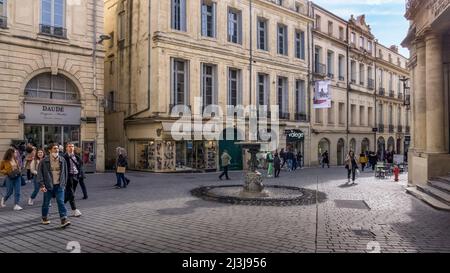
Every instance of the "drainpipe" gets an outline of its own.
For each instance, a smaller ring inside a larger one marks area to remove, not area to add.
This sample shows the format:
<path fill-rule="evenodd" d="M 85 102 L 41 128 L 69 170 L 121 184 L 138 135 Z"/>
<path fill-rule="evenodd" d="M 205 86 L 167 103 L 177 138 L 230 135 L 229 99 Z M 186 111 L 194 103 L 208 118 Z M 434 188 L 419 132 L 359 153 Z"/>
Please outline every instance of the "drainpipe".
<path fill-rule="evenodd" d="M 249 0 L 249 10 L 250 16 L 249 14 L 250 22 L 250 57 L 249 62 L 250 60 L 250 65 L 249 70 L 250 68 L 249 83 L 249 105 L 253 104 L 252 103 L 252 83 L 253 63 L 253 27 L 252 8 L 252 0 Z"/>
<path fill-rule="evenodd" d="M 375 77 L 374 81 L 375 86 L 374 99 L 375 104 L 374 111 L 375 127 L 373 127 L 378 129 L 378 126 L 377 121 L 378 123 L 377 116 L 377 67 L 376 56 L 377 48 L 377 44 L 374 40 L 375 56 L 374 68 L 375 70 Z M 377 153 L 377 132 L 374 132 L 374 152 Z"/>
<path fill-rule="evenodd" d="M 96 99 L 97 103 L 96 104 L 96 138 L 97 142 L 99 138 L 100 126 L 99 121 L 100 123 L 100 98 L 97 93 L 97 56 L 96 57 L 97 51 L 97 21 L 96 23 L 97 7 L 96 2 L 97 1 L 93 0 L 93 52 L 92 56 L 93 66 L 93 95 Z M 96 150 L 98 150 L 98 142 L 96 145 Z"/>
<path fill-rule="evenodd" d="M 140 111 L 125 118 L 125 120 L 129 120 L 145 112 L 150 110 L 151 100 L 151 37 L 152 39 L 151 30 L 151 4 L 152 0 L 148 0 L 148 73 L 147 78 L 148 76 L 147 82 L 148 86 L 147 93 L 147 107 L 144 109 Z"/>
<path fill-rule="evenodd" d="M 308 23 L 307 34 L 308 35 L 307 40 L 308 38 L 309 43 L 307 43 L 309 56 L 308 57 L 308 78 L 307 83 L 308 81 L 307 91 L 308 89 L 307 96 L 307 108 L 309 111 L 309 118 L 308 116 L 310 126 L 309 135 L 310 143 L 312 139 L 312 125 L 311 127 L 312 122 L 311 117 L 312 117 L 311 98 L 311 93 L 310 95 L 311 88 L 311 84 L 313 80 L 311 69 L 312 69 L 313 55 L 313 50 L 314 46 L 312 29 L 313 23 L 312 25 L 309 21 Z M 309 1 L 308 4 L 308 16 L 312 18 L 314 18 L 314 8 L 311 1 Z M 312 156 L 311 151 L 311 147 L 309 150 L 309 166 L 311 166 Z"/>
<path fill-rule="evenodd" d="M 349 31 L 349 24 L 347 21 L 347 31 L 346 35 L 347 39 L 347 46 L 346 44 L 347 52 L 347 77 L 346 84 L 347 82 L 346 102 L 346 118 L 347 116 L 346 125 L 346 141 L 347 145 L 344 146 L 347 147 L 347 152 L 345 148 L 344 150 L 347 155 L 349 150 L 350 152 L 349 145 L 349 107 L 350 109 L 349 102 L 350 82 L 350 76 L 349 69 L 351 65 L 350 60 L 349 53 L 350 55 L 350 47 L 349 45 L 351 41 L 350 42 Z"/>

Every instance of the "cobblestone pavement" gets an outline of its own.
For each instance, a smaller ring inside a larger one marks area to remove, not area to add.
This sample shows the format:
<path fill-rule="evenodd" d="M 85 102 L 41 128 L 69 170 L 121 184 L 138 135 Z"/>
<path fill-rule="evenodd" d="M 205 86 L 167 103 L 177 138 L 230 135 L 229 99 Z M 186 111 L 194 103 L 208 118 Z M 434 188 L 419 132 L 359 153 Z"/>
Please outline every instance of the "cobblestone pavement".
<path fill-rule="evenodd" d="M 7 203 L 7 208 L 0 208 L 0 252 L 69 252 L 66 245 L 72 241 L 80 242 L 81 252 L 117 252 L 208 253 L 249 252 L 253 253 L 330 252 L 450 252 L 450 213 L 436 210 L 405 193 L 406 175 L 401 175 L 401 181 L 396 183 L 391 180 L 376 180 L 371 173 L 362 173 L 354 186 L 346 186 L 346 170 L 342 168 L 318 169 L 301 169 L 294 173 L 282 172 L 281 178 L 264 180 L 266 184 L 281 184 L 315 189 L 327 193 L 327 201 L 316 205 L 285 207 L 245 206 L 223 204 L 200 200 L 190 195 L 189 190 L 199 186 L 240 183 L 243 175 L 239 172 L 231 173 L 232 181 L 218 181 L 216 173 L 198 174 L 155 174 L 134 172 L 126 175 L 132 180 L 127 189 L 114 189 L 115 175 L 111 173 L 89 175 L 87 183 L 89 194 L 89 200 L 77 200 L 77 204 L 83 215 L 79 218 L 70 218 L 72 225 L 64 230 L 60 229 L 55 200 L 50 215 L 51 224 L 47 226 L 40 225 L 40 206 L 42 202 L 42 193 L 33 207 L 25 206 L 32 189 L 31 184 L 22 188 L 22 205 L 24 210 L 17 212 L 12 210 L 13 197 Z M 341 200 L 352 200 L 360 202 L 349 202 Z M 6 188 L 0 188 L 3 195 Z M 80 189 L 77 198 L 81 197 Z"/>

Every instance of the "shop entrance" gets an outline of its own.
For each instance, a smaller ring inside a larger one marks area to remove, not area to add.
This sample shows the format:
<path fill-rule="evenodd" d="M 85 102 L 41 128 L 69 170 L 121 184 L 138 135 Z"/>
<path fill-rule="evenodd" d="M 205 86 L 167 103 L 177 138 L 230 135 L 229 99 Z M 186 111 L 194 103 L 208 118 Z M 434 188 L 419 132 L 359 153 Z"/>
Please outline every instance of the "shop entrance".
<path fill-rule="evenodd" d="M 32 125 L 26 124 L 24 128 L 25 140 L 26 138 L 27 142 L 38 148 L 46 148 L 48 144 L 53 143 L 57 143 L 64 146 L 67 142 L 72 142 L 75 146 L 80 147 L 80 126 L 41 125 Z"/>
<path fill-rule="evenodd" d="M 220 158 L 224 150 L 227 150 L 232 159 L 229 168 L 229 170 L 242 170 L 243 168 L 243 162 L 242 147 L 238 145 L 235 145 L 235 142 L 239 141 L 237 129 L 234 129 L 234 139 L 230 140 L 226 138 L 226 130 L 223 131 L 221 138 L 219 142 L 219 155 L 220 169 L 223 170 L 221 163 L 222 163 Z"/>
<path fill-rule="evenodd" d="M 287 130 L 285 131 L 286 137 L 286 144 L 287 151 L 292 151 L 294 154 L 294 156 L 297 156 L 299 152 L 301 155 L 301 162 L 298 163 L 300 168 L 304 166 L 304 134 L 301 130 L 293 129 L 291 130 Z"/>

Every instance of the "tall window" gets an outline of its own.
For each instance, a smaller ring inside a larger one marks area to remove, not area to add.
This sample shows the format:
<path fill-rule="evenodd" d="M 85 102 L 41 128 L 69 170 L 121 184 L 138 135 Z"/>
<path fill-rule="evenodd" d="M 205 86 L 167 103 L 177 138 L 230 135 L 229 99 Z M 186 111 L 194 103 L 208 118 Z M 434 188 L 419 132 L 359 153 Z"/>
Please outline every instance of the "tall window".
<path fill-rule="evenodd" d="M 304 80 L 296 80 L 296 113 L 297 113 L 304 116 L 306 115 L 306 90 L 305 85 L 306 85 Z"/>
<path fill-rule="evenodd" d="M 171 83 L 172 90 L 172 94 L 171 103 L 174 105 L 189 105 L 189 90 L 188 85 L 189 87 L 188 74 L 188 62 L 184 60 L 178 59 L 172 59 L 172 65 L 171 63 L 172 69 L 172 80 L 171 78 L 172 84 Z"/>
<path fill-rule="evenodd" d="M 228 11 L 228 41 L 234 43 L 241 44 L 242 42 L 242 16 L 240 11 L 233 9 L 230 8 Z"/>
<path fill-rule="evenodd" d="M 318 15 L 316 15 L 316 29 L 320 31 L 321 29 L 321 17 Z"/>
<path fill-rule="evenodd" d="M 334 52 L 332 51 L 328 51 L 327 56 L 327 71 L 328 77 L 333 78 L 334 78 Z"/>
<path fill-rule="evenodd" d="M 279 108 L 280 118 L 282 118 L 282 114 L 287 113 L 288 113 L 288 90 L 287 86 L 288 82 L 287 78 L 283 77 L 278 77 L 278 82 L 277 86 L 278 90 L 278 100 Z"/>
<path fill-rule="evenodd" d="M 383 103 L 380 103 L 378 107 L 378 123 L 380 124 L 384 124 L 384 110 L 383 107 L 384 109 L 383 105 L 384 107 Z"/>
<path fill-rule="evenodd" d="M 0 0 L 0 28 L 7 28 L 7 9 L 6 11 L 7 5 L 7 0 Z"/>
<path fill-rule="evenodd" d="M 269 77 L 267 74 L 263 74 L 259 73 L 258 76 L 258 81 L 257 85 L 258 91 L 258 97 L 257 101 L 259 106 L 267 106 L 269 111 L 270 103 L 270 98 L 268 82 Z"/>
<path fill-rule="evenodd" d="M 356 63 L 355 61 L 351 61 L 351 82 L 355 84 L 356 82 Z"/>
<path fill-rule="evenodd" d="M 362 36 L 360 36 L 360 46 L 363 50 L 365 47 L 365 38 Z"/>
<path fill-rule="evenodd" d="M 393 89 L 393 75 L 391 72 L 389 75 L 389 91 L 392 91 Z"/>
<path fill-rule="evenodd" d="M 333 22 L 332 21 L 328 21 L 328 33 L 329 35 L 333 35 Z"/>
<path fill-rule="evenodd" d="M 328 124 L 333 124 L 335 123 L 334 118 L 334 104 L 336 103 L 332 102 L 331 103 L 331 108 L 330 108 L 327 110 L 328 114 L 327 120 L 328 118 Z"/>
<path fill-rule="evenodd" d="M 359 113 L 359 119 L 360 117 L 359 124 L 360 126 L 364 126 L 365 124 L 364 125 L 365 121 L 365 108 L 364 106 L 360 106 Z"/>
<path fill-rule="evenodd" d="M 339 55 L 339 80 L 343 80 L 342 81 L 345 79 L 344 75 L 345 71 L 344 73 L 345 67 L 345 57 L 343 55 Z"/>
<path fill-rule="evenodd" d="M 353 31 L 351 34 L 351 43 L 356 44 L 356 35 Z"/>
<path fill-rule="evenodd" d="M 217 99 L 217 91 L 216 93 L 217 88 L 216 71 L 216 67 L 215 65 L 207 64 L 202 64 L 202 72 L 201 70 L 202 78 L 201 86 L 202 92 L 203 102 L 203 106 L 209 106 L 207 105 L 217 104 L 218 100 Z"/>
<path fill-rule="evenodd" d="M 118 41 L 124 41 L 126 37 L 126 15 L 125 11 L 121 11 L 118 16 Z"/>
<path fill-rule="evenodd" d="M 172 29 L 178 30 L 181 31 L 186 31 L 186 0 L 170 0 L 172 1 L 171 12 L 171 23 Z"/>
<path fill-rule="evenodd" d="M 392 105 L 389 105 L 389 116 L 388 114 L 389 120 L 389 125 L 393 125 L 393 109 Z"/>
<path fill-rule="evenodd" d="M 242 104 L 241 79 L 241 72 L 239 69 L 229 68 L 228 73 L 228 105 L 236 106 Z"/>
<path fill-rule="evenodd" d="M 53 75 L 50 73 L 43 73 L 33 78 L 27 85 L 25 89 L 25 97 L 28 99 L 45 99 L 62 100 L 75 101 L 79 100 L 78 92 L 74 84 L 67 78 L 61 75 Z"/>
<path fill-rule="evenodd" d="M 110 112 L 114 112 L 116 111 L 115 102 L 115 93 L 114 91 L 110 91 L 108 95 L 108 101 L 107 99 L 108 105 L 108 109 L 106 109 Z"/>
<path fill-rule="evenodd" d="M 384 72 L 381 68 L 379 71 L 380 78 L 379 80 L 380 84 L 380 88 L 384 88 Z"/>
<path fill-rule="evenodd" d="M 204 36 L 213 38 L 216 37 L 216 3 L 208 0 L 203 0 L 202 5 L 202 35 Z"/>
<path fill-rule="evenodd" d="M 372 55 L 372 41 L 368 41 L 368 50 Z"/>
<path fill-rule="evenodd" d="M 344 40 L 344 28 L 343 27 L 339 27 L 339 38 L 340 40 Z"/>
<path fill-rule="evenodd" d="M 397 85 L 398 93 L 398 94 L 402 94 L 402 82 L 400 80 L 400 75 L 397 80 L 397 83 L 398 87 Z"/>
<path fill-rule="evenodd" d="M 341 125 L 345 124 L 345 104 L 341 102 L 339 104 L 339 124 Z"/>
<path fill-rule="evenodd" d="M 401 122 L 402 116 L 401 110 L 402 111 L 400 106 L 398 106 L 398 115 L 397 126 L 401 126 L 402 124 L 402 120 Z"/>
<path fill-rule="evenodd" d="M 41 33 L 57 36 L 64 36 L 66 35 L 64 27 L 65 25 L 65 0 L 41 0 L 41 25 L 40 29 Z"/>
<path fill-rule="evenodd" d="M 258 30 L 257 35 L 258 35 L 257 39 L 258 45 L 258 49 L 267 51 L 268 50 L 267 35 L 267 20 L 263 18 L 258 18 L 257 24 Z"/>
<path fill-rule="evenodd" d="M 351 105 L 351 125 L 356 125 L 356 105 L 352 104 Z"/>
<path fill-rule="evenodd" d="M 295 46 L 296 58 L 302 59 L 305 60 L 305 32 L 303 31 L 301 31 L 297 30 L 295 36 Z"/>
<path fill-rule="evenodd" d="M 365 79 L 364 80 L 365 76 L 365 68 L 364 64 L 361 63 L 359 66 L 359 71 L 360 85 L 364 85 Z"/>
<path fill-rule="evenodd" d="M 278 54 L 283 55 L 288 55 L 288 50 L 287 45 L 288 47 L 287 38 L 287 26 L 286 26 L 279 24 L 277 28 L 278 30 L 278 36 L 277 34 L 278 40 Z"/>
<path fill-rule="evenodd" d="M 373 127 L 373 107 L 369 107 L 368 110 L 368 118 L 367 123 L 368 125 Z"/>

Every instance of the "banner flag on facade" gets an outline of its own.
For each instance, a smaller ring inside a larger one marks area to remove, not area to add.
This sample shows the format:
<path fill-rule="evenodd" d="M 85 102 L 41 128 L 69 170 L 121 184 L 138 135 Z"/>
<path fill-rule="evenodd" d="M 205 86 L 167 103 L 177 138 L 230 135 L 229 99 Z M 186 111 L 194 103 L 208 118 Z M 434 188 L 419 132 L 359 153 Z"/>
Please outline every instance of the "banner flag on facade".
<path fill-rule="evenodd" d="M 317 81 L 315 84 L 315 91 L 313 101 L 313 107 L 314 109 L 318 109 L 331 108 L 331 93 L 329 88 L 331 81 Z"/>

